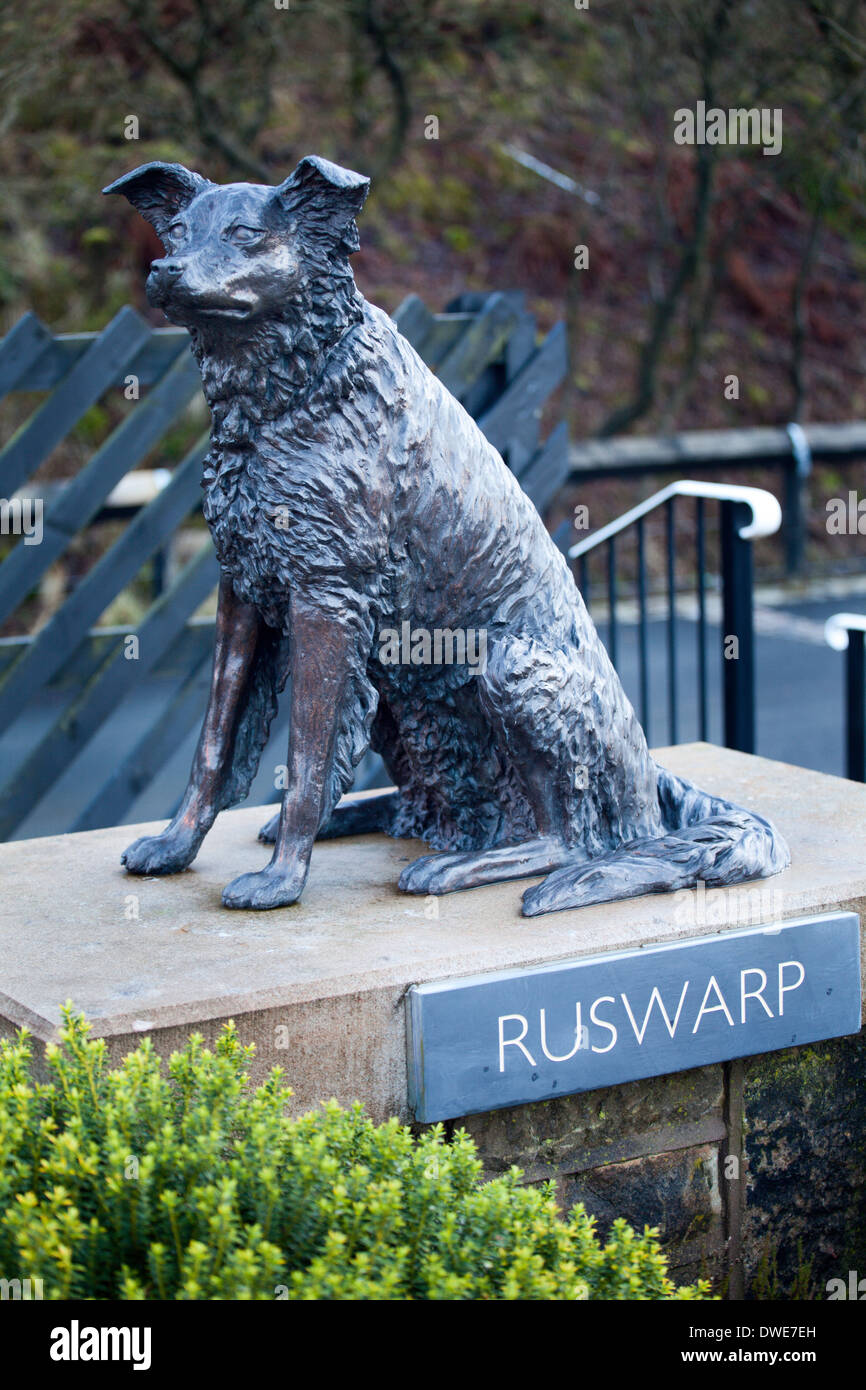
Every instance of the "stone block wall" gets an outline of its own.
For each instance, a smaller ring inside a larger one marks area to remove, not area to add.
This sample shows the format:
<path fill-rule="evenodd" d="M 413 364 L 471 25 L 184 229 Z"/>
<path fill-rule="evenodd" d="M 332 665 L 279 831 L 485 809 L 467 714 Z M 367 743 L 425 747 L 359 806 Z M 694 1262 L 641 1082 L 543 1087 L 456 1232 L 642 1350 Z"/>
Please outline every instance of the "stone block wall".
<path fill-rule="evenodd" d="M 800 1283 L 810 1285 L 812 1297 L 825 1298 L 827 1281 L 857 1271 L 860 1278 L 866 1277 L 866 1030 L 856 1037 L 839 1039 L 749 1059 L 744 1074 L 744 1137 L 746 1188 L 741 1227 L 744 1286 L 749 1290 L 769 1279 L 770 1291 L 786 1296 Z"/>
<path fill-rule="evenodd" d="M 531 1183 L 554 1178 L 564 1210 L 580 1200 L 595 1217 L 603 1235 L 619 1215 L 636 1227 L 658 1226 L 677 1283 L 710 1278 L 717 1292 L 730 1297 L 824 1297 L 827 1280 L 855 1269 L 866 1277 L 866 1032 L 858 1036 L 814 1045 L 469 1117 L 452 1122 L 449 1129 L 465 1128 L 475 1141 L 490 1178 L 517 1164 Z"/>

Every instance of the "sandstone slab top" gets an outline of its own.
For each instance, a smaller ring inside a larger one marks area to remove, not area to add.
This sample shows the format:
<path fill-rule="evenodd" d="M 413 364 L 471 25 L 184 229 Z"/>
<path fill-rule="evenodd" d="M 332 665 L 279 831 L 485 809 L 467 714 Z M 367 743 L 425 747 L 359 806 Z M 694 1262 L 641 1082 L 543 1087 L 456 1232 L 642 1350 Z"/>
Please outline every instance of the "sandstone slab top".
<path fill-rule="evenodd" d="M 106 1037 L 366 991 L 403 991 L 410 984 L 662 943 L 845 906 L 866 912 L 866 786 L 702 743 L 658 750 L 656 757 L 677 774 L 773 819 L 791 847 L 792 866 L 776 878 L 723 890 L 649 896 L 527 919 L 520 914 L 521 892 L 533 878 L 427 899 L 401 894 L 396 885 L 403 866 L 426 849 L 420 842 L 371 835 L 317 844 L 302 902 L 266 913 L 225 910 L 219 901 L 222 887 L 239 873 L 264 866 L 271 850 L 255 840 L 268 808 L 246 808 L 221 815 L 191 869 L 178 876 L 142 879 L 127 876 L 119 862 L 121 852 L 136 836 L 162 827 L 142 824 L 0 845 L 0 1011 L 9 1024 L 26 1025 L 43 1039 L 55 1031 L 62 1002 L 70 998 Z"/>

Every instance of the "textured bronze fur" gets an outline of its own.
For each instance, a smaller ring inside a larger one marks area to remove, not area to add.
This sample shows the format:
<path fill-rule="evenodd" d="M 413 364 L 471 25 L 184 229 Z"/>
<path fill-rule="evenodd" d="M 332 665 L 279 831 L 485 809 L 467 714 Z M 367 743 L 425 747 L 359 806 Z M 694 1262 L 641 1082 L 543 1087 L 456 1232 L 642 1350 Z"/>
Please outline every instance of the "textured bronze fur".
<path fill-rule="evenodd" d="M 227 907 L 268 908 L 294 903 L 302 893 L 315 837 L 377 830 L 421 838 L 438 851 L 407 866 L 399 886 L 410 893 L 442 893 L 504 878 L 548 874 L 522 896 L 527 915 L 696 883 L 725 884 L 775 873 L 787 863 L 787 849 L 768 821 L 699 791 L 658 767 L 564 561 L 527 496 L 481 431 L 380 310 L 366 302 L 354 284 L 348 257 L 358 246 L 355 218 L 367 193 L 367 179 L 311 156 L 279 187 L 214 185 L 178 165 L 148 164 L 112 184 L 152 222 L 167 248 L 147 280 L 150 300 L 190 331 L 214 425 L 203 479 L 205 512 L 222 569 L 212 694 L 184 803 L 164 833 L 136 841 L 123 856 L 128 871 L 144 874 L 178 872 L 191 862 L 218 811 L 245 796 L 255 773 L 281 687 L 291 679 L 289 782 L 280 814 L 261 833 L 276 844 L 269 867 L 237 878 L 223 893 Z M 414 629 L 481 630 L 487 639 L 487 665 L 386 663 L 381 634 L 408 621 Z M 337 806 L 369 746 L 381 754 L 398 790 L 354 804 Z"/>

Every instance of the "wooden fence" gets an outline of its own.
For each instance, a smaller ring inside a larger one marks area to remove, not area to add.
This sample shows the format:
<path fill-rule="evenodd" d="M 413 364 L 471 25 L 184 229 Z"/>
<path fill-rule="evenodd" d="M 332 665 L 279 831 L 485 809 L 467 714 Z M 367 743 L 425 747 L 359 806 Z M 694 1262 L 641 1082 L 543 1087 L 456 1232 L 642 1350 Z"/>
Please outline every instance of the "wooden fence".
<path fill-rule="evenodd" d="M 120 536 L 74 588 L 36 636 L 0 639 L 0 733 L 6 749 L 0 771 L 0 839 L 9 839 L 28 821 L 28 833 L 40 833 L 39 814 L 59 776 L 72 766 L 124 701 L 135 697 L 150 677 L 155 691 L 144 724 L 89 772 L 60 826 L 55 815 L 49 829 L 83 830 L 121 822 L 198 723 L 203 712 L 214 627 L 192 617 L 217 584 L 217 565 L 209 540 L 156 599 L 134 631 L 96 626 L 108 606 L 164 548 L 200 505 L 200 474 L 208 438 L 204 434 L 174 468 L 165 486 L 131 517 Z M 53 336 L 32 313 L 25 316 L 0 343 L 0 400 L 11 392 L 46 392 L 44 400 L 0 451 L 0 502 L 6 506 L 91 407 L 135 376 L 143 397 L 70 482 L 47 488 L 40 544 L 17 543 L 0 566 L 0 622 L 5 622 L 38 587 L 49 568 L 101 514 L 119 481 L 153 452 L 200 392 L 199 376 L 184 329 L 153 329 L 133 309 L 124 307 L 102 332 Z M 540 343 L 536 324 L 518 292 L 463 296 L 435 315 L 414 295 L 394 315 L 402 332 L 478 422 L 542 512 L 569 474 L 568 440 L 563 422 L 541 442 L 539 417 L 566 372 L 566 340 L 560 323 Z M 377 782 L 377 765 L 369 756 L 359 771 L 359 786 Z M 23 728 L 16 758 L 9 759 L 17 724 Z M 131 635 L 136 636 L 137 659 L 127 660 Z"/>

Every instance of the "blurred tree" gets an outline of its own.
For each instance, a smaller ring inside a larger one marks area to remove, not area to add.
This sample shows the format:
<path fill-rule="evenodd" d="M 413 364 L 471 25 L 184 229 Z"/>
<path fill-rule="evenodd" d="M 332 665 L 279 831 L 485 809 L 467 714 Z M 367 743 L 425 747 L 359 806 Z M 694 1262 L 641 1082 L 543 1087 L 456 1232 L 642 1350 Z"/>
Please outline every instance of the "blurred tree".
<path fill-rule="evenodd" d="M 206 0 L 120 0 L 128 33 L 138 40 L 182 91 L 188 103 L 196 134 L 204 150 L 219 154 L 231 174 L 259 181 L 268 181 L 267 167 L 254 151 L 260 135 L 271 114 L 273 74 L 284 33 L 279 32 L 279 12 L 254 0 L 222 0 L 217 6 Z M 227 55 L 243 52 L 242 63 L 226 62 Z M 251 69 L 256 79 L 250 82 Z"/>
<path fill-rule="evenodd" d="M 802 0 L 807 20 L 812 23 L 817 41 L 808 51 L 813 80 L 824 95 L 823 101 L 806 106 L 806 118 L 789 159 L 788 180 L 809 214 L 800 260 L 792 291 L 790 371 L 792 420 L 800 420 L 805 412 L 807 395 L 805 356 L 809 333 L 808 290 L 817 259 L 822 232 L 828 217 L 849 209 L 859 189 L 862 213 L 862 192 L 866 183 L 863 159 L 866 122 L 866 13 L 861 0 Z"/>
<path fill-rule="evenodd" d="M 568 316 L 582 427 L 607 433 L 636 427 L 672 428 L 691 415 L 722 425 L 732 416 L 697 388 L 736 344 L 756 416 L 782 419 L 855 394 L 857 368 L 834 319 L 857 311 L 857 298 L 828 308 L 821 332 L 837 354 L 822 378 L 815 363 L 816 300 L 866 267 L 857 243 L 857 217 L 862 218 L 864 9 L 860 0 L 595 0 L 585 13 L 553 0 L 289 0 L 285 10 L 270 0 L 67 0 L 59 7 L 32 0 L 0 0 L 0 159 L 4 175 L 0 247 L 0 307 L 6 324 L 31 307 L 59 330 L 95 327 L 129 299 L 143 309 L 141 271 L 159 248 L 141 220 L 101 200 L 97 189 L 124 169 L 153 158 L 182 160 L 218 179 L 280 180 L 311 149 L 370 173 L 379 181 L 367 212 L 359 274 L 369 293 L 393 307 L 409 289 L 440 305 L 461 289 L 522 286 L 533 296 L 542 321 Z M 784 152 L 766 159 L 756 147 L 675 145 L 673 112 L 700 99 L 723 107 L 780 106 L 784 109 Z M 602 195 L 594 205 L 507 161 L 500 146 L 515 144 Z M 590 270 L 575 270 L 573 247 L 590 248 Z M 138 117 L 137 139 L 128 139 L 128 116 Z M 433 139 L 424 128 L 431 112 L 439 122 Z"/>
<path fill-rule="evenodd" d="M 657 402 L 661 366 L 668 358 L 678 319 L 682 320 L 682 342 L 679 369 L 661 410 L 667 422 L 681 410 L 697 375 L 719 285 L 723 279 L 727 250 L 743 232 L 770 172 L 755 168 L 762 151 L 721 143 L 696 143 L 687 151 L 692 167 L 685 209 L 677 216 L 672 205 L 673 162 L 685 153 L 672 142 L 673 111 L 705 103 L 705 110 L 780 106 L 804 60 L 796 45 L 778 45 L 772 25 L 782 23 L 785 8 L 771 0 L 716 0 L 696 7 L 690 0 L 655 0 L 630 6 L 620 17 L 629 56 L 629 82 L 623 86 L 623 105 L 629 111 L 628 125 L 638 124 L 652 141 L 654 152 L 651 170 L 654 223 L 645 271 L 649 303 L 647 321 L 638 351 L 635 381 L 631 397 L 608 413 L 598 431 L 602 437 L 622 432 L 650 412 Z M 718 170 L 722 159 L 747 164 L 751 201 L 740 202 L 730 216 L 731 185 L 719 186 Z"/>

